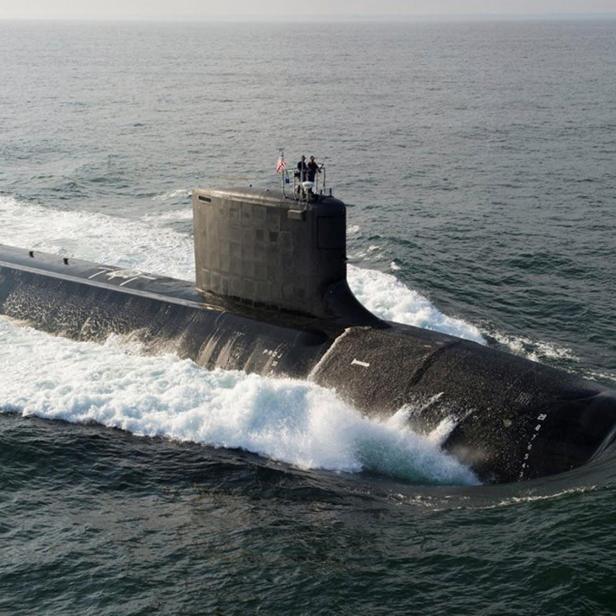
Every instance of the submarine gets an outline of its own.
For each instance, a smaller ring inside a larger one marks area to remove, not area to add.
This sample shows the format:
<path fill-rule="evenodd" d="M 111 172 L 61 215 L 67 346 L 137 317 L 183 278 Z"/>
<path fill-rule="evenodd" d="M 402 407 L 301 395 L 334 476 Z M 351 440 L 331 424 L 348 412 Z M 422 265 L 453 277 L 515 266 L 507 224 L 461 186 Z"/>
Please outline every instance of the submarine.
<path fill-rule="evenodd" d="M 196 189 L 192 195 L 195 265 L 194 282 L 8 246 L 0 246 L 0 313 L 45 331 L 79 340 L 103 341 L 111 334 L 136 336 L 146 352 L 174 352 L 208 369 L 241 370 L 268 376 L 307 379 L 332 390 L 366 415 L 385 418 L 403 409 L 410 428 L 426 434 L 447 419 L 453 425 L 441 447 L 471 469 L 484 484 L 527 480 L 568 471 L 592 460 L 611 444 L 616 433 L 616 393 L 598 384 L 512 354 L 438 332 L 382 320 L 362 306 L 348 287 L 346 273 L 346 206 L 330 192 L 286 191 L 256 188 Z"/>

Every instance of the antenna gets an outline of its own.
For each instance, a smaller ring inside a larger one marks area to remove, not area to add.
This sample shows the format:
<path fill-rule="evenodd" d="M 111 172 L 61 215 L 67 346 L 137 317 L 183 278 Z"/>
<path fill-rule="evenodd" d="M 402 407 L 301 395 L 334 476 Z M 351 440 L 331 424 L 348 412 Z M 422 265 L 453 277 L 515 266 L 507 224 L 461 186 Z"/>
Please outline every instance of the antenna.
<path fill-rule="evenodd" d="M 282 147 L 280 150 L 280 156 L 276 168 L 277 173 L 281 174 L 281 185 L 283 197 L 286 197 L 286 192 L 285 187 L 287 176 L 287 165 L 284 156 L 284 150 Z"/>

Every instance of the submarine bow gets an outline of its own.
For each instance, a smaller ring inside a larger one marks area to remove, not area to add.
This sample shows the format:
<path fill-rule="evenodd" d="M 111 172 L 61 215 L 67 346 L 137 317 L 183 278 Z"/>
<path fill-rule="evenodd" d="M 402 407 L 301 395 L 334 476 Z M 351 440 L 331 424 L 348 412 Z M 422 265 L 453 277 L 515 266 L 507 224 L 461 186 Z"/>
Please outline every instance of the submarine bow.
<path fill-rule="evenodd" d="M 136 335 L 151 352 L 171 349 L 205 367 L 243 370 L 265 375 L 309 378 L 321 385 L 335 389 L 340 396 L 367 414 L 386 417 L 404 408 L 410 425 L 417 431 L 429 431 L 448 418 L 454 426 L 442 446 L 473 470 L 482 481 L 503 482 L 527 479 L 563 472 L 584 464 L 611 443 L 616 430 L 616 394 L 598 384 L 505 352 L 444 334 L 380 320 L 365 309 L 352 294 L 346 280 L 346 209 L 342 201 L 329 196 L 290 197 L 276 191 L 253 189 L 197 190 L 193 193 L 196 283 L 5 246 L 0 247 L 0 312 L 49 332 L 77 339 L 103 340 L 111 333 Z"/>

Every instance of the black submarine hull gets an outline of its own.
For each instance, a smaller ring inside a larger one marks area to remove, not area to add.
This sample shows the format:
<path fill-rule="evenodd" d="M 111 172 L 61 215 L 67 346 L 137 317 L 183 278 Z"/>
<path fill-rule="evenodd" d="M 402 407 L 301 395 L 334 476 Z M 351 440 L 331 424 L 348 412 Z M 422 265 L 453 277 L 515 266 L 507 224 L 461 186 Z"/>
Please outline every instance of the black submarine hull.
<path fill-rule="evenodd" d="M 387 417 L 403 411 L 414 430 L 428 432 L 445 420 L 451 420 L 453 428 L 444 442 L 444 448 L 472 469 L 483 482 L 505 482 L 529 479 L 566 471 L 586 463 L 612 442 L 616 426 L 616 396 L 612 391 L 559 370 L 448 335 L 379 320 L 360 307 L 344 282 L 329 289 L 326 298 L 332 317 L 320 318 L 255 306 L 195 290 L 190 282 L 4 246 L 0 248 L 0 313 L 43 330 L 78 340 L 103 340 L 113 333 L 138 337 L 146 352 L 173 352 L 208 368 L 235 369 L 271 376 L 307 379 L 334 390 L 344 399 L 371 416 Z"/>

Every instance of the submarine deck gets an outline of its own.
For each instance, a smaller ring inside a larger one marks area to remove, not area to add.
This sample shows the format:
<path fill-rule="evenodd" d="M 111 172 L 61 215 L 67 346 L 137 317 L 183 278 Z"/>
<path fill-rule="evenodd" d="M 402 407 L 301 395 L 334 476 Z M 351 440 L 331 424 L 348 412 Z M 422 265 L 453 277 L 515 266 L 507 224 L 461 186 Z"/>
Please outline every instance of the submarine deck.
<path fill-rule="evenodd" d="M 68 280 L 101 288 L 111 289 L 126 293 L 188 306 L 225 311 L 224 303 L 214 296 L 201 295 L 190 282 L 131 269 L 94 263 L 78 259 L 4 245 L 0 245 L 0 268 L 8 268 Z"/>
<path fill-rule="evenodd" d="M 0 283 L 2 269 L 6 268 L 80 284 L 200 310 L 223 313 L 230 312 L 252 320 L 275 322 L 281 326 L 313 331 L 318 322 L 318 329 L 329 337 L 335 337 L 344 329 L 333 321 L 281 310 L 257 304 L 252 304 L 206 292 L 197 290 L 193 282 L 155 274 L 135 269 L 95 263 L 75 258 L 0 244 Z"/>

